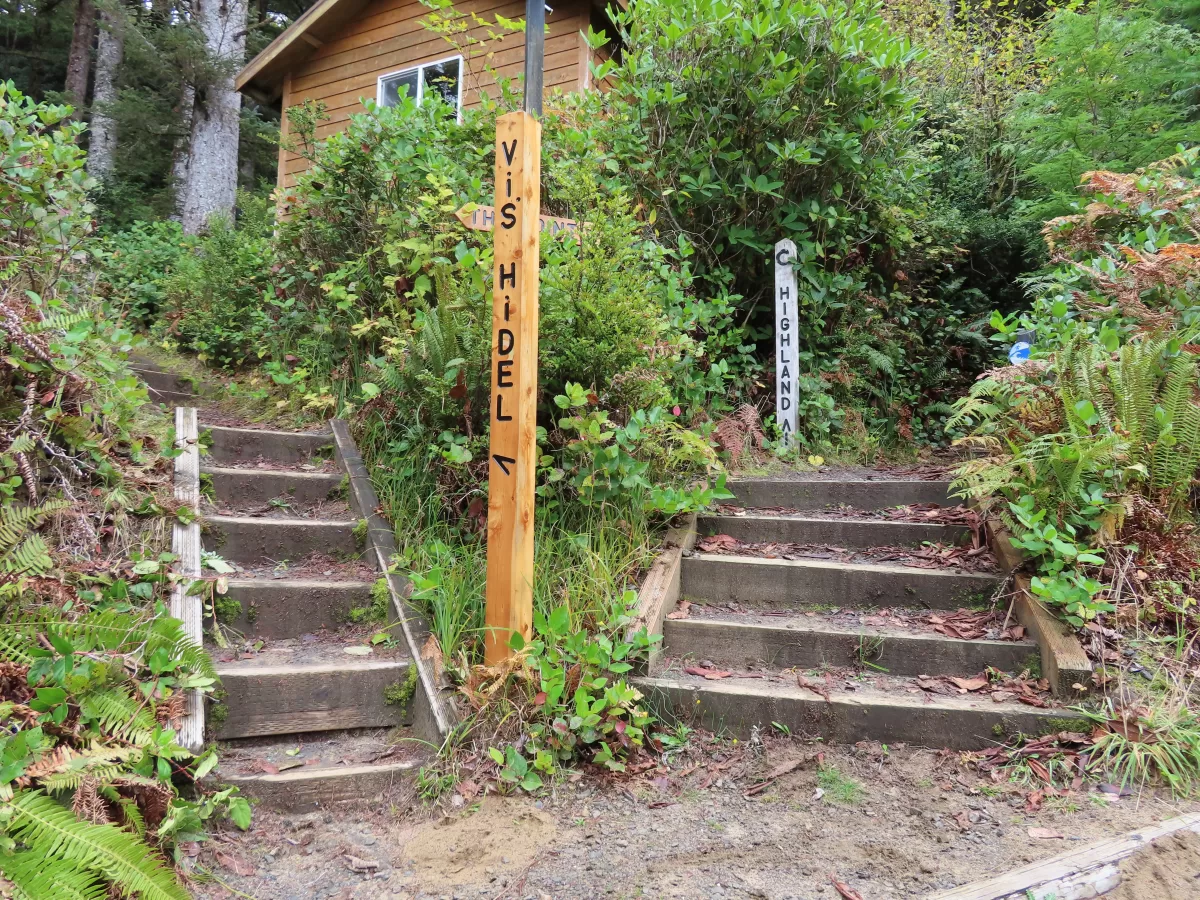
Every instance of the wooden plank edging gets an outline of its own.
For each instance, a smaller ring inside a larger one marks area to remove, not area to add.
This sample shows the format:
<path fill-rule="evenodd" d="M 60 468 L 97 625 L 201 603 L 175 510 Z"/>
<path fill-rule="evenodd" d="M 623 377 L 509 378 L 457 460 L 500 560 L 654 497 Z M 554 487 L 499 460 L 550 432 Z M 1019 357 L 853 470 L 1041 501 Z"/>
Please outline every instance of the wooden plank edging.
<path fill-rule="evenodd" d="M 684 550 L 692 550 L 697 539 L 697 515 L 691 512 L 681 525 L 668 529 L 664 538 L 663 550 L 652 565 L 638 592 L 638 611 L 626 634 L 631 636 L 644 626 L 650 635 L 661 635 L 665 616 L 675 608 L 680 595 L 682 558 Z M 650 650 L 643 674 L 655 674 L 662 656 L 662 643 L 658 642 Z"/>
<path fill-rule="evenodd" d="M 170 615 L 182 621 L 186 635 L 200 647 L 203 643 L 203 601 L 201 595 L 188 595 L 188 590 L 201 573 L 201 539 L 199 519 L 200 476 L 197 409 L 191 407 L 176 407 L 175 412 L 175 447 L 183 452 L 175 458 L 174 477 L 174 497 L 182 505 L 189 506 L 194 513 L 191 522 L 185 525 L 176 518 L 173 525 L 172 551 L 177 557 L 174 567 L 176 577 L 172 585 L 169 606 Z M 199 752 L 204 743 L 204 700 L 199 689 L 188 692 L 187 710 L 180 728 L 179 743 L 194 753 Z"/>
<path fill-rule="evenodd" d="M 1069 627 L 1032 594 L 1028 577 L 1019 571 L 1029 560 L 1022 549 L 1013 546 L 1011 536 L 1001 523 L 994 519 L 985 519 L 984 526 L 987 541 L 1004 575 L 1014 580 L 1013 612 L 1029 634 L 1038 643 L 1042 662 L 1043 675 L 1049 682 L 1053 695 L 1060 698 L 1081 699 L 1090 687 L 1093 667 L 1079 640 Z M 972 498 L 967 504 L 978 513 L 982 512 L 979 502 Z"/>
<path fill-rule="evenodd" d="M 425 617 L 409 600 L 413 588 L 407 579 L 390 571 L 396 547 L 393 529 L 377 512 L 379 502 L 368 472 L 350 433 L 348 423 L 342 419 L 331 419 L 330 424 L 338 460 L 349 481 L 350 501 L 360 517 L 366 521 L 366 555 L 373 558 L 378 569 L 387 582 L 392 601 L 392 611 L 399 624 L 413 663 L 417 668 L 420 690 L 413 701 L 413 728 L 422 739 L 439 747 L 457 723 L 457 714 L 452 701 L 454 688 L 439 683 L 439 661 L 425 655 L 432 634 Z"/>
<path fill-rule="evenodd" d="M 1054 900 L 1082 900 L 1096 897 L 1120 885 L 1119 862 L 1157 839 L 1185 829 L 1200 833 L 1200 813 L 1194 813 L 1167 820 L 1158 825 L 1138 830 L 1119 837 L 1092 843 L 983 881 L 928 895 L 926 900 Z"/>

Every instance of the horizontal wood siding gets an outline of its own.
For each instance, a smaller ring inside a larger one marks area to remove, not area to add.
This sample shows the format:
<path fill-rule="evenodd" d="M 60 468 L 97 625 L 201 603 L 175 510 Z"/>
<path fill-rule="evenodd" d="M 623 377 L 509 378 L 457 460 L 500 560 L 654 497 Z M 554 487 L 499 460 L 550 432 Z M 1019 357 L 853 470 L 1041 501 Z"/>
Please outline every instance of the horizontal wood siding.
<path fill-rule="evenodd" d="M 499 31 L 497 25 L 473 25 L 455 38 L 457 47 L 422 24 L 430 10 L 415 0 L 375 0 L 332 41 L 328 41 L 289 74 L 284 109 L 311 100 L 325 103 L 330 118 L 315 131 L 320 140 L 345 129 L 350 116 L 363 110 L 361 99 L 375 99 L 379 76 L 460 54 L 464 56 L 463 106 L 468 109 L 479 106 L 481 91 L 493 97 L 498 96 L 497 77 L 519 78 L 524 72 L 524 35 L 515 33 L 498 40 L 489 40 L 488 30 Z M 545 93 L 584 89 L 588 56 L 581 52 L 581 33 L 588 25 L 588 6 L 581 2 L 561 4 L 547 19 L 544 78 Z M 512 19 L 524 18 L 524 0 L 466 0 L 455 7 L 464 16 L 473 13 L 492 23 L 497 15 Z M 281 151 L 277 185 L 284 189 L 295 186 L 297 176 L 309 163 L 295 153 Z"/>

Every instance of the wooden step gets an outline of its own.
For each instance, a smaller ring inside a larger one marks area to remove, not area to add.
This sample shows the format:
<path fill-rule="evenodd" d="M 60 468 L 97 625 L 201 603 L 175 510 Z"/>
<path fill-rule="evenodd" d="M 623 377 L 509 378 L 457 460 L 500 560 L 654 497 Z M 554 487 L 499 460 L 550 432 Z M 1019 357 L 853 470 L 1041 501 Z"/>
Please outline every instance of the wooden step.
<path fill-rule="evenodd" d="M 1015 674 L 1025 669 L 1040 670 L 1038 647 L 1032 641 L 966 640 L 947 637 L 932 631 L 912 631 L 896 626 L 861 626 L 853 628 L 831 623 L 819 615 L 794 617 L 739 615 L 707 618 L 693 606 L 690 618 L 663 621 L 664 653 L 672 657 L 711 661 L 719 667 L 735 669 L 766 665 L 775 668 L 853 667 L 900 676 L 933 675 L 975 676 L 990 667 Z"/>
<path fill-rule="evenodd" d="M 700 515 L 697 524 L 699 535 L 725 534 L 745 542 L 767 542 L 829 545 L 847 548 L 866 548 L 896 546 L 918 546 L 927 542 L 954 544 L 970 541 L 971 529 L 964 526 L 876 519 L 825 518 L 794 515 Z"/>
<path fill-rule="evenodd" d="M 198 380 L 189 376 L 170 372 L 156 368 L 149 368 L 145 366 L 135 366 L 132 370 L 147 386 L 152 396 L 159 394 L 166 394 L 177 395 L 195 398 L 200 392 L 200 384 Z"/>
<path fill-rule="evenodd" d="M 216 784 L 235 785 L 264 806 L 279 812 L 304 813 L 334 805 L 370 803 L 376 806 L 388 804 L 387 791 L 413 778 L 428 756 L 428 746 L 414 740 L 407 730 L 390 728 L 295 734 L 229 742 L 220 746 L 220 764 L 212 780 Z"/>
<path fill-rule="evenodd" d="M 243 635 L 271 639 L 291 638 L 323 629 L 331 630 L 347 621 L 351 608 L 371 606 L 372 582 L 310 579 L 260 579 L 233 579 L 228 582 L 227 597 L 239 602 L 242 612 L 237 618 L 226 623 Z"/>
<path fill-rule="evenodd" d="M 201 434 L 209 434 L 209 456 L 212 462 L 219 466 L 230 463 L 255 461 L 259 458 L 282 464 L 291 465 L 310 462 L 315 458 L 332 456 L 333 436 L 328 432 L 309 433 L 207 425 L 201 422 Z"/>
<path fill-rule="evenodd" d="M 217 728 L 215 738 L 223 739 L 355 728 L 396 726 L 404 723 L 409 713 L 405 707 L 387 703 L 384 692 L 390 687 L 404 684 L 409 664 L 407 660 L 363 660 L 346 655 L 344 661 L 335 659 L 317 662 L 261 663 L 257 660 L 242 660 L 216 666 L 226 697 L 221 701 L 229 713 Z"/>
<path fill-rule="evenodd" d="M 1078 714 L 1062 709 L 1039 709 L 1014 702 L 996 703 L 987 695 L 935 696 L 924 692 L 884 691 L 865 686 L 853 691 L 834 688 L 827 698 L 791 679 L 775 681 L 734 676 L 715 680 L 675 673 L 667 675 L 635 678 L 633 683 L 644 694 L 650 707 L 669 721 L 678 721 L 746 738 L 755 727 L 764 732 L 781 726 L 796 736 L 848 744 L 864 740 L 961 750 L 982 749 L 1015 734 L 1036 735 L 1080 727 L 1084 721 Z"/>
<path fill-rule="evenodd" d="M 350 558 L 359 555 L 363 549 L 354 535 L 356 520 L 335 520 L 226 516 L 204 517 L 202 534 L 204 549 L 215 552 L 228 561 L 240 563 L 271 561 L 298 560 L 317 552 Z"/>
<path fill-rule="evenodd" d="M 266 503 L 273 499 L 282 499 L 302 504 L 324 501 L 340 493 L 344 476 L 334 473 L 306 472 L 287 470 L 232 468 L 213 466 L 201 466 L 201 474 L 210 476 L 215 500 L 219 503 L 232 503 L 243 504 Z"/>
<path fill-rule="evenodd" d="M 962 505 L 962 499 L 948 496 L 949 481 L 885 479 L 864 479 L 847 480 L 753 479 L 730 481 L 728 487 L 740 505 L 747 507 L 777 507 L 801 510 L 814 510 L 834 506 L 846 506 L 863 510 L 874 510 L 914 504 Z"/>
<path fill-rule="evenodd" d="M 735 601 L 749 607 L 788 609 L 809 605 L 844 607 L 922 607 L 936 609 L 956 609 L 986 601 L 1003 581 L 998 575 L 964 573 L 952 570 L 865 563 L 844 563 L 819 560 L 786 560 L 704 553 L 683 558 L 681 572 L 681 595 L 706 601 Z"/>

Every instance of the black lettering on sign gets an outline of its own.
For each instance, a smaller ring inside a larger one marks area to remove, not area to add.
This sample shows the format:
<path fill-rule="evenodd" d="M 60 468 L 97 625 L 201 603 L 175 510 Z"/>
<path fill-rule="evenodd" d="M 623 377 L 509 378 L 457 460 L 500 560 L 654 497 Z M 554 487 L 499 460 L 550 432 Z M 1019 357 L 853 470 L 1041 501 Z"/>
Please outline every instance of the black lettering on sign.
<path fill-rule="evenodd" d="M 515 204 L 512 202 L 508 202 L 501 207 L 501 227 L 507 230 L 513 228 L 516 222 L 515 211 Z"/>
<path fill-rule="evenodd" d="M 513 360 L 509 359 L 507 360 L 501 360 L 497 362 L 497 387 L 502 388 L 513 387 L 511 367 L 515 364 Z"/>
<path fill-rule="evenodd" d="M 504 307 L 504 319 L 506 322 L 510 320 L 510 305 L 508 297 L 506 297 Z"/>
<path fill-rule="evenodd" d="M 782 300 L 786 300 L 790 298 L 790 288 L 786 286 L 780 286 L 779 297 Z"/>
<path fill-rule="evenodd" d="M 778 250 L 776 256 L 776 262 L 780 265 L 786 265 L 790 260 L 790 253 L 786 247 Z"/>
<path fill-rule="evenodd" d="M 494 210 L 490 209 L 482 209 L 482 221 L 484 230 L 491 230 L 494 226 Z M 476 210 L 476 214 L 481 211 Z"/>
<path fill-rule="evenodd" d="M 502 405 L 503 395 L 498 393 L 497 392 L 496 401 L 496 417 L 497 421 L 512 421 L 513 417 L 510 415 L 507 416 L 502 413 Z"/>
<path fill-rule="evenodd" d="M 506 282 L 515 290 L 516 284 L 516 278 L 515 261 L 509 264 L 509 271 L 505 272 L 505 265 L 501 262 L 499 266 L 500 274 L 500 289 L 504 289 Z"/>
<path fill-rule="evenodd" d="M 515 153 L 517 145 L 517 140 L 515 137 L 511 143 L 511 148 L 506 142 L 502 142 L 502 146 L 506 162 L 506 164 L 511 165 L 515 157 Z"/>
<path fill-rule="evenodd" d="M 782 389 L 785 393 L 785 395 L 780 398 L 780 409 L 784 411 L 790 410 L 791 404 L 790 397 L 786 396 L 786 391 L 790 391 L 790 384 L 782 384 Z"/>
<path fill-rule="evenodd" d="M 501 469 L 505 475 L 511 475 L 511 472 L 506 464 L 514 463 L 517 461 L 513 458 L 497 454 L 493 454 L 493 459 Z"/>
<path fill-rule="evenodd" d="M 783 422 L 781 426 L 781 432 L 786 435 L 792 431 L 791 424 L 788 418 L 784 418 Z"/>
<path fill-rule="evenodd" d="M 506 328 L 501 328 L 497 334 L 497 353 L 500 355 L 509 355 L 512 351 L 515 344 L 515 338 L 513 332 Z"/>
<path fill-rule="evenodd" d="M 780 330 L 787 332 L 790 328 L 790 324 L 788 318 L 785 317 L 780 320 Z"/>

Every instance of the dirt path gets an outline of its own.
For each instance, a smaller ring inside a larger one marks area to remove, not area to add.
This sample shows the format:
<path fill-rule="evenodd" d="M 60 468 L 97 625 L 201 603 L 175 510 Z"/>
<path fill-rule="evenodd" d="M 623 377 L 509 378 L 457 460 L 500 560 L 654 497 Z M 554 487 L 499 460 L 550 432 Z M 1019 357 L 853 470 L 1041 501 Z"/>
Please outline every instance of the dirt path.
<path fill-rule="evenodd" d="M 198 859 L 212 863 L 224 884 L 258 900 L 468 898 L 743 898 L 840 900 L 830 874 L 867 900 L 918 897 L 1065 851 L 1077 841 L 1096 840 L 1200 808 L 1151 793 L 1126 798 L 1086 791 L 1045 799 L 1038 811 L 1026 811 L 1033 785 L 995 784 L 960 766 L 959 757 L 897 747 L 885 756 L 877 747 L 825 749 L 826 774 L 819 776 L 815 756 L 822 747 L 779 739 L 760 749 L 717 742 L 676 762 L 666 773 L 655 770 L 607 784 L 592 776 L 575 777 L 542 798 L 488 796 L 432 813 L 400 795 L 372 811 L 332 811 L 295 817 L 258 813 L 249 835 L 215 841 Z M 197 886 L 196 897 L 215 900 L 238 896 L 217 883 Z M 750 795 L 771 773 L 795 766 Z"/>

